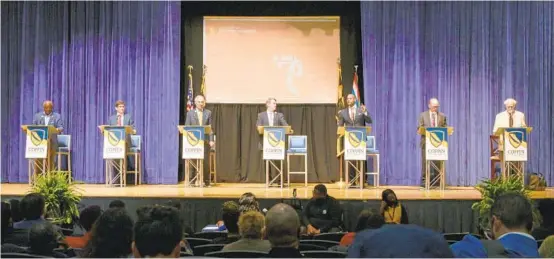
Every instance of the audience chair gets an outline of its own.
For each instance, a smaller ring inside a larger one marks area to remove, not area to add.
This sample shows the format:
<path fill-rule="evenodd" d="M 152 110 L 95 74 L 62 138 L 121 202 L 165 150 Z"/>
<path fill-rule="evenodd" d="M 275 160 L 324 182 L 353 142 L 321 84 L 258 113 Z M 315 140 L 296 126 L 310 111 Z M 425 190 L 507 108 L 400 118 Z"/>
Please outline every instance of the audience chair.
<path fill-rule="evenodd" d="M 24 253 L 2 253 L 2 258 L 52 258 L 47 256 L 36 255 Z"/>
<path fill-rule="evenodd" d="M 294 135 L 290 135 L 288 138 L 287 162 L 287 186 L 291 187 L 290 186 L 290 174 L 297 174 L 304 175 L 304 179 L 305 187 L 309 186 L 308 185 L 308 171 L 307 140 L 307 136 L 303 135 L 302 136 Z M 304 158 L 304 171 L 291 171 L 290 166 L 290 156 L 300 156 Z"/>
<path fill-rule="evenodd" d="M 212 240 L 203 238 L 190 238 L 188 237 L 184 239 L 187 241 L 191 248 L 195 248 L 194 247 L 203 245 L 212 244 Z"/>
<path fill-rule="evenodd" d="M 309 240 L 300 240 L 300 244 L 309 244 L 319 246 L 321 246 L 327 249 L 331 247 L 336 245 L 340 245 L 340 243 L 335 241 L 321 240 L 316 240 L 313 239 Z"/>
<path fill-rule="evenodd" d="M 226 237 L 228 233 L 226 232 L 219 231 L 215 232 L 215 231 L 213 232 L 197 232 L 193 234 L 193 237 L 196 238 L 207 239 L 211 240 L 222 237 Z"/>
<path fill-rule="evenodd" d="M 207 253 L 221 251 L 225 245 L 226 244 L 210 244 L 206 245 L 202 245 L 191 248 L 193 249 L 194 256 L 203 256 Z"/>
<path fill-rule="evenodd" d="M 346 258 L 347 254 L 347 253 L 335 251 L 304 251 L 300 253 L 307 258 Z"/>
<path fill-rule="evenodd" d="M 267 253 L 256 251 L 216 251 L 218 252 L 213 252 L 207 253 L 203 256 L 209 257 L 228 258 L 262 258 L 267 256 Z"/>
<path fill-rule="evenodd" d="M 57 135 L 57 143 L 58 145 L 56 154 L 57 158 L 57 169 L 62 172 L 62 157 L 65 156 L 67 157 L 67 172 L 68 180 L 71 184 L 72 179 L 71 154 L 71 135 Z"/>
<path fill-rule="evenodd" d="M 213 184 L 217 184 L 216 162 L 216 147 L 215 149 L 216 137 L 214 133 L 214 147 L 212 148 L 210 148 L 209 157 L 209 161 L 210 183 Z"/>
<path fill-rule="evenodd" d="M 305 251 L 326 251 L 327 249 L 326 247 L 312 244 L 306 243 L 304 243 L 300 242 L 298 249 L 300 252 Z"/>
<path fill-rule="evenodd" d="M 127 154 L 133 156 L 134 156 L 134 167 L 133 171 L 125 171 L 129 174 L 130 173 L 135 175 L 135 185 L 140 185 L 142 181 L 141 180 L 141 175 L 142 171 L 141 166 L 141 136 L 139 135 L 131 135 L 130 138 L 131 143 L 129 150 Z M 127 176 L 122 176 L 125 177 Z"/>
<path fill-rule="evenodd" d="M 380 154 L 378 150 L 376 149 L 376 145 L 375 136 L 367 136 L 366 141 L 366 148 L 367 156 L 372 158 L 373 165 L 372 167 L 372 171 L 366 171 L 366 175 L 372 175 L 374 184 L 375 187 L 379 187 L 379 182 L 380 160 Z M 366 166 L 366 170 L 367 170 L 367 164 Z"/>
<path fill-rule="evenodd" d="M 336 232 L 332 233 L 322 233 L 314 236 L 313 239 L 316 240 L 324 240 L 328 241 L 339 242 L 346 233 L 344 232 Z"/>
<path fill-rule="evenodd" d="M 480 235 L 468 233 L 469 232 L 465 232 L 461 233 L 444 233 L 443 236 L 446 240 L 457 241 L 459 241 L 463 239 L 466 235 L 470 234 L 477 238 L 478 239 L 482 239 L 482 237 Z"/>

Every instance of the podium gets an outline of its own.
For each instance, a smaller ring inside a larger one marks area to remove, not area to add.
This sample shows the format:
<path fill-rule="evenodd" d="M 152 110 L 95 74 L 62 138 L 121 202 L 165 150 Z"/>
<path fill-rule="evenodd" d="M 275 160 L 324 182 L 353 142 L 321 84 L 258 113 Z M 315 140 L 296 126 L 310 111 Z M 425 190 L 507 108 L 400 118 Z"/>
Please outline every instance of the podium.
<path fill-rule="evenodd" d="M 105 161 L 105 177 L 107 186 L 112 186 L 119 177 L 119 186 L 122 187 L 126 185 L 127 163 L 127 153 L 131 142 L 129 136 L 135 132 L 131 126 L 112 126 L 100 125 L 99 128 L 104 137 L 103 140 L 103 158 Z"/>
<path fill-rule="evenodd" d="M 345 187 L 347 189 L 353 186 L 357 180 L 361 191 L 364 185 L 363 181 L 365 173 L 365 163 L 367 160 L 367 152 L 366 145 L 367 135 L 371 133 L 372 128 L 369 126 L 338 126 L 337 131 L 338 139 L 343 138 L 343 142 L 342 149 L 337 150 L 339 157 L 342 156 L 340 167 L 344 166 L 345 182 L 346 182 Z M 354 179 L 349 179 L 350 175 L 348 170 L 352 167 L 355 173 Z M 342 180 L 342 173 L 341 175 L 341 182 Z"/>
<path fill-rule="evenodd" d="M 196 185 L 203 188 L 204 178 L 203 180 L 205 153 L 205 136 L 211 134 L 212 132 L 211 126 L 205 126 L 179 125 L 178 130 L 182 136 L 183 146 L 182 153 L 182 157 L 185 161 L 185 187 L 190 187 Z M 191 179 L 191 172 L 193 168 L 197 171 L 196 175 Z"/>
<path fill-rule="evenodd" d="M 441 191 L 445 189 L 445 163 L 448 159 L 448 136 L 452 135 L 454 131 L 454 127 L 419 127 L 418 134 L 425 137 L 425 144 L 424 148 L 425 154 L 425 190 L 430 190 L 430 186 L 435 184 L 438 181 L 440 181 L 440 189 Z M 430 179 L 431 169 L 437 170 L 438 174 L 434 179 Z"/>
<path fill-rule="evenodd" d="M 262 154 L 263 152 L 262 158 L 265 162 L 266 188 L 269 188 L 279 177 L 280 183 L 280 188 L 283 188 L 283 162 L 285 158 L 285 136 L 293 133 L 293 132 L 290 126 L 258 126 L 257 129 L 258 133 L 263 137 Z M 270 180 L 270 167 L 276 168 L 278 174 Z"/>
<path fill-rule="evenodd" d="M 55 170 L 54 158 L 57 148 L 57 129 L 51 125 L 22 125 L 21 128 L 26 134 L 25 159 L 28 159 L 28 168 L 29 184 L 33 185 L 37 174 L 43 174 Z"/>
<path fill-rule="evenodd" d="M 513 173 L 514 173 L 521 177 L 524 185 L 525 177 L 524 178 L 525 164 L 528 159 L 528 134 L 532 131 L 532 127 L 504 127 L 499 129 L 493 134 L 499 138 L 499 149 L 502 154 L 500 155 L 501 163 L 501 174 L 504 179 Z"/>

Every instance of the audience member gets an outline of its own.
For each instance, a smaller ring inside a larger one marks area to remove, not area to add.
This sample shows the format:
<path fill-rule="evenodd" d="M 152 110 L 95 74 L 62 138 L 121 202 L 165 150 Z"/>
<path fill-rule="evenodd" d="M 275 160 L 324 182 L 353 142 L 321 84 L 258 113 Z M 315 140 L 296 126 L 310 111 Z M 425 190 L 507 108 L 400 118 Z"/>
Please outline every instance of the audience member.
<path fill-rule="evenodd" d="M 340 204 L 336 199 L 327 194 L 327 189 L 324 184 L 319 184 L 314 187 L 312 199 L 307 204 L 303 211 L 303 222 L 307 228 L 306 230 L 308 235 L 314 235 L 329 232 L 339 232 L 340 230 L 342 211 Z"/>
<path fill-rule="evenodd" d="M 532 206 L 525 196 L 517 193 L 509 193 L 498 196 L 491 207 L 491 224 L 492 238 L 499 241 L 482 241 L 471 235 L 466 235 L 462 240 L 450 246 L 456 257 L 469 258 L 480 258 L 504 256 L 531 257 L 535 258 L 539 256 L 538 251 L 537 242 L 529 233 L 533 225 Z M 487 248 L 503 246 L 499 254 L 493 249 Z"/>
<path fill-rule="evenodd" d="M 404 206 L 399 202 L 395 193 L 391 189 L 387 189 L 382 192 L 382 200 L 380 210 L 381 215 L 384 217 L 385 223 L 390 224 L 409 224 L 407 212 Z"/>
<path fill-rule="evenodd" d="M 249 192 L 242 194 L 238 201 L 239 207 L 239 213 L 242 213 L 248 211 L 261 211 L 259 207 L 259 204 L 254 194 L 250 192 Z M 217 227 L 218 227 L 218 231 L 223 231 L 227 230 L 225 226 L 223 221 L 221 220 L 216 223 Z"/>
<path fill-rule="evenodd" d="M 132 247 L 133 254 L 135 258 L 152 257 L 160 257 L 177 258 L 180 256 L 183 228 L 180 216 L 177 210 L 172 207 L 160 206 L 156 205 L 151 207 L 143 212 L 135 224 L 134 229 L 134 241 Z"/>
<path fill-rule="evenodd" d="M 120 208 L 124 209 L 125 207 L 125 203 L 123 201 L 119 200 L 114 200 L 110 202 L 109 207 L 110 208 Z"/>
<path fill-rule="evenodd" d="M 447 242 L 442 235 L 431 230 L 414 225 L 385 225 L 379 229 L 369 230 L 365 230 L 356 234 L 354 241 L 348 250 L 348 258 L 447 258 L 452 258 L 453 254 L 450 250 Z"/>
<path fill-rule="evenodd" d="M 268 254 L 268 257 L 273 258 L 301 258 L 303 257 L 298 249 L 299 241 L 300 220 L 296 211 L 290 206 L 286 204 L 280 203 L 273 206 L 266 214 L 266 233 L 269 241 L 272 247 Z"/>
<path fill-rule="evenodd" d="M 551 235 L 545 239 L 539 249 L 539 253 L 540 257 L 545 258 L 554 258 L 554 235 Z"/>
<path fill-rule="evenodd" d="M 165 206 L 172 207 L 176 209 L 179 213 L 183 227 L 183 237 L 185 237 L 190 236 L 194 234 L 194 230 L 190 226 L 183 218 L 181 215 L 181 203 L 170 200 L 165 203 Z"/>
<path fill-rule="evenodd" d="M 102 212 L 101 208 L 99 206 L 93 205 L 88 207 L 87 207 L 80 213 L 79 222 L 80 224 L 86 232 L 83 236 L 68 236 L 65 240 L 69 247 L 76 248 L 84 248 L 90 239 L 90 235 L 94 222 L 101 216 Z"/>
<path fill-rule="evenodd" d="M 551 235 L 554 235 L 554 200 L 548 199 L 543 199 L 538 201 L 538 209 L 541 215 L 543 220 L 541 226 L 540 226 L 532 230 L 531 235 L 537 240 L 542 240 L 546 238 Z"/>
<path fill-rule="evenodd" d="M 45 220 L 45 221 L 38 223 L 32 225 L 29 231 L 29 247 L 27 253 L 35 255 L 50 256 L 57 258 L 63 258 L 67 257 L 65 254 L 53 251 L 56 248 L 58 248 L 58 242 L 61 238 L 61 233 L 58 232 L 51 223 Z"/>
<path fill-rule="evenodd" d="M 133 234 L 133 222 L 124 209 L 114 208 L 105 211 L 97 220 L 93 225 L 89 241 L 84 250 L 83 257 L 88 258 L 108 258 L 129 257 L 131 254 L 131 249 Z"/>
<path fill-rule="evenodd" d="M 18 222 L 24 219 L 22 217 L 21 215 L 21 212 L 20 207 L 21 209 L 20 202 L 18 199 L 10 199 L 9 202 L 11 211 L 12 223 Z"/>
<path fill-rule="evenodd" d="M 228 201 L 223 204 L 222 212 L 222 216 L 224 224 L 228 232 L 227 236 L 214 239 L 213 242 L 215 244 L 228 244 L 236 241 L 240 239 L 238 224 L 239 214 L 240 216 L 239 210 L 239 206 L 237 202 L 233 201 Z"/>
<path fill-rule="evenodd" d="M 12 221 L 10 204 L 2 201 L 1 206 L 1 243 L 4 244 L 4 242 L 5 238 L 12 234 L 12 224 L 11 219 Z"/>
<path fill-rule="evenodd" d="M 32 227 L 32 225 L 43 222 L 44 220 L 43 218 L 45 210 L 45 201 L 43 196 L 37 193 L 30 193 L 23 197 L 20 203 L 20 209 L 23 220 L 13 224 L 14 229 L 28 229 Z"/>
<path fill-rule="evenodd" d="M 263 215 L 259 212 L 254 210 L 245 212 L 240 215 L 238 224 L 240 233 L 241 239 L 235 242 L 228 244 L 224 247 L 222 251 L 235 251 L 246 250 L 263 252 L 267 252 L 271 249 L 271 245 L 268 240 L 263 240 L 265 229 L 265 219 Z"/>
<path fill-rule="evenodd" d="M 383 216 L 379 214 L 379 212 L 374 209 L 370 209 L 368 210 L 364 210 L 359 214 L 356 226 L 354 232 L 350 232 L 345 234 L 340 241 L 340 246 L 347 246 L 351 245 L 353 241 L 356 234 L 364 230 L 369 229 L 375 229 L 379 228 L 385 224 Z"/>

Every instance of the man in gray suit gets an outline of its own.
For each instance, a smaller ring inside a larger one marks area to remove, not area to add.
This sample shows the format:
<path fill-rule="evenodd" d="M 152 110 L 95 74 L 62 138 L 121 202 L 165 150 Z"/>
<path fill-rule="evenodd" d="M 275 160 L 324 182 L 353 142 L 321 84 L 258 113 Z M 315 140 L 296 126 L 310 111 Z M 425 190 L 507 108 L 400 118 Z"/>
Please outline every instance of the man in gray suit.
<path fill-rule="evenodd" d="M 372 120 L 367 111 L 365 105 L 361 105 L 358 109 L 354 106 L 356 102 L 356 97 L 352 94 L 347 95 L 347 103 L 348 107 L 344 109 L 339 111 L 338 116 L 338 126 L 366 126 L 366 124 L 371 124 Z"/>
<path fill-rule="evenodd" d="M 204 95 L 197 95 L 194 100 L 196 108 L 187 112 L 186 118 L 185 125 L 190 126 L 208 126 L 212 127 L 212 133 L 209 134 L 209 139 L 204 143 L 208 143 L 207 144 L 204 149 L 204 157 L 203 170 L 204 186 L 210 186 L 209 162 L 208 160 L 210 149 L 214 147 L 214 138 L 212 120 L 212 115 L 211 111 L 205 108 L 206 103 Z M 200 185 L 199 177 L 196 185 Z M 193 170 L 195 168 L 190 168 Z"/>
<path fill-rule="evenodd" d="M 266 101 L 266 111 L 259 113 L 257 117 L 256 127 L 261 126 L 289 126 L 285 119 L 283 114 L 275 111 L 277 106 L 275 98 L 268 98 Z M 270 166 L 269 175 L 270 173 L 270 179 L 273 179 L 274 175 L 276 174 L 274 166 Z M 259 145 L 258 145 L 260 150 L 263 150 L 263 137 L 261 134 Z M 260 152 L 260 156 L 264 153 Z"/>
<path fill-rule="evenodd" d="M 47 100 L 43 102 L 43 112 L 35 113 L 32 124 L 35 125 L 42 125 L 46 126 L 50 125 L 54 126 L 57 130 L 58 134 L 63 132 L 64 128 L 63 121 L 60 114 L 53 111 L 53 104 L 51 100 Z M 57 156 L 54 156 L 58 146 L 57 141 L 57 136 L 51 136 L 50 149 L 51 150 L 50 155 L 51 155 L 50 160 L 50 168 L 53 169 L 55 164 L 57 164 Z M 34 170 L 38 170 L 38 166 L 37 168 Z"/>
<path fill-rule="evenodd" d="M 430 99 L 428 104 L 429 110 L 424 112 L 420 113 L 418 121 L 418 131 L 420 127 L 428 128 L 426 127 L 447 127 L 447 117 L 442 113 L 438 111 L 440 106 L 439 101 L 435 98 Z M 421 178 L 422 179 L 421 186 L 424 187 L 425 185 L 425 164 L 426 160 L 425 149 L 425 135 L 422 135 L 420 144 L 421 150 L 422 167 Z M 431 167 L 430 174 L 431 180 L 433 180 L 438 172 Z"/>

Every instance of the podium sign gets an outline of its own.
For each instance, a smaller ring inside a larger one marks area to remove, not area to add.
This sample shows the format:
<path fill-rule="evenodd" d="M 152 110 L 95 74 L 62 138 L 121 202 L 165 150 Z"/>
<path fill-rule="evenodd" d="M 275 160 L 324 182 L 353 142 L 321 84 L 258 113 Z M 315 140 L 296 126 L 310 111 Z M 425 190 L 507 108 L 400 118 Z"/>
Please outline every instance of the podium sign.
<path fill-rule="evenodd" d="M 528 157 L 527 148 L 527 128 L 505 128 L 503 137 L 504 139 L 504 161 L 527 161 Z"/>
<path fill-rule="evenodd" d="M 264 127 L 263 138 L 263 160 L 284 160 L 285 156 L 285 141 L 286 129 L 283 127 Z"/>
<path fill-rule="evenodd" d="M 49 137 L 48 126 L 27 126 L 26 137 L 25 159 L 26 158 L 34 159 L 39 158 L 45 159 L 48 158 L 48 139 Z"/>
<path fill-rule="evenodd" d="M 105 127 L 103 131 L 104 135 L 103 158 L 106 159 L 125 159 L 126 153 L 126 132 L 125 127 Z"/>
<path fill-rule="evenodd" d="M 345 127 L 344 142 L 344 160 L 361 160 L 365 161 L 367 159 L 366 140 L 366 127 Z"/>
<path fill-rule="evenodd" d="M 425 131 L 425 144 L 426 160 L 439 161 L 444 161 L 448 160 L 448 128 L 444 127 L 428 127 Z"/>
<path fill-rule="evenodd" d="M 182 154 L 182 159 L 204 159 L 204 152 L 205 144 L 204 146 L 205 134 L 205 130 L 204 126 L 187 126 L 183 127 L 182 134 L 183 147 Z"/>

